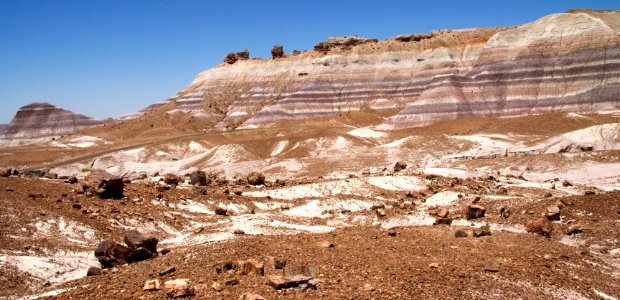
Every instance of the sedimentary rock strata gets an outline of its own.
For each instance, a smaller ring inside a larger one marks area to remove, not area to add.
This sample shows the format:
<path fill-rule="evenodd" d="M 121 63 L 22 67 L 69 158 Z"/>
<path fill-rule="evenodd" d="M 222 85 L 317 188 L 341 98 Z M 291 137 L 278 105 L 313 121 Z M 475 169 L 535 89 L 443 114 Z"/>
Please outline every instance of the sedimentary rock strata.
<path fill-rule="evenodd" d="M 19 109 L 15 116 L 0 137 L 0 147 L 15 146 L 49 141 L 60 136 L 72 133 L 78 130 L 103 124 L 103 122 L 92 118 L 59 108 L 47 103 L 32 103 Z"/>
<path fill-rule="evenodd" d="M 173 103 L 176 111 L 188 112 L 210 119 L 217 128 L 269 126 L 279 122 L 320 117 L 330 117 L 352 111 L 363 111 L 387 117 L 379 129 L 393 129 L 423 126 L 440 120 L 484 116 L 503 117 L 557 111 L 589 111 L 620 109 L 620 78 L 620 12 L 582 10 L 547 16 L 531 23 L 516 27 L 457 30 L 437 30 L 425 35 L 417 34 L 402 35 L 383 41 L 353 37 L 330 39 L 322 43 L 320 49 L 283 57 L 279 59 L 238 61 L 234 65 L 223 64 L 198 75 L 190 85 L 165 103 Z"/>

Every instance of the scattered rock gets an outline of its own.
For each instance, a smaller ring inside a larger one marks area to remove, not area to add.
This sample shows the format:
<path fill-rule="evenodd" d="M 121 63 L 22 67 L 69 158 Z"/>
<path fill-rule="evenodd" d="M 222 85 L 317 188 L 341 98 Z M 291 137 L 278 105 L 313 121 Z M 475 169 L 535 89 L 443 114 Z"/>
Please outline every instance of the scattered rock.
<path fill-rule="evenodd" d="M 550 238 L 553 230 L 553 226 L 552 224 L 548 219 L 544 218 L 538 218 L 540 219 L 532 220 L 528 221 L 526 225 L 526 231 L 530 233 L 534 233 L 542 235 L 546 237 Z"/>
<path fill-rule="evenodd" d="M 543 197 L 545 198 L 549 198 L 553 196 L 552 193 L 548 192 L 544 194 Z"/>
<path fill-rule="evenodd" d="M 275 59 L 283 57 L 284 53 L 284 50 L 282 45 L 274 45 L 272 49 L 271 50 L 272 58 Z"/>
<path fill-rule="evenodd" d="M 561 211 L 560 207 L 556 206 L 549 206 L 551 207 L 547 207 L 545 216 L 546 216 L 547 219 L 551 221 L 558 221 L 561 219 L 560 216 L 560 211 Z"/>
<path fill-rule="evenodd" d="M 400 162 L 396 162 L 393 169 L 395 171 L 393 172 L 398 172 L 407 168 L 407 164 L 405 162 L 399 161 Z"/>
<path fill-rule="evenodd" d="M 447 218 L 442 218 L 438 217 L 433 224 L 434 225 L 451 225 L 451 224 L 453 220 L 451 218 L 445 217 Z"/>
<path fill-rule="evenodd" d="M 588 190 L 584 192 L 584 195 L 595 195 L 595 192 L 591 190 Z"/>
<path fill-rule="evenodd" d="M 280 290 L 280 289 L 296 287 L 302 284 L 306 284 L 313 278 L 306 276 L 302 275 L 298 275 L 291 277 L 285 277 L 277 275 L 273 275 L 268 277 L 268 282 L 267 282 L 270 286 L 276 290 Z"/>
<path fill-rule="evenodd" d="M 264 264 L 253 259 L 250 259 L 245 261 L 241 262 L 241 274 L 243 275 L 247 275 L 251 274 L 256 275 L 263 276 L 265 272 Z"/>
<path fill-rule="evenodd" d="M 428 39 L 433 37 L 433 34 L 402 34 L 394 37 L 393 39 L 400 42 L 415 42 L 420 41 L 424 39 Z"/>
<path fill-rule="evenodd" d="M 198 185 L 205 186 L 210 182 L 210 179 L 209 179 L 204 171 L 195 171 L 191 173 L 190 174 L 190 184 L 194 185 Z"/>
<path fill-rule="evenodd" d="M 299 275 L 307 276 L 312 278 L 316 276 L 316 268 L 312 266 L 304 265 L 286 265 L 284 268 L 284 276 L 288 278 Z"/>
<path fill-rule="evenodd" d="M 257 294 L 249 293 L 244 293 L 237 299 L 242 300 L 265 300 L 266 298 Z"/>
<path fill-rule="evenodd" d="M 239 61 L 248 60 L 250 58 L 250 54 L 249 50 L 245 49 L 241 51 L 236 53 L 236 56 Z"/>
<path fill-rule="evenodd" d="M 161 284 L 159 280 L 158 279 L 154 279 L 152 280 L 147 280 L 144 285 L 143 288 L 143 290 L 148 291 L 152 291 L 161 290 Z"/>
<path fill-rule="evenodd" d="M 226 208 L 216 207 L 214 211 L 216 215 L 227 216 L 228 212 Z"/>
<path fill-rule="evenodd" d="M 261 173 L 255 172 L 253 172 L 246 178 L 248 183 L 252 185 L 260 185 L 264 184 L 265 180 L 265 176 Z"/>
<path fill-rule="evenodd" d="M 95 250 L 95 256 L 101 264 L 103 268 L 109 268 L 127 263 L 127 256 L 130 250 L 125 246 L 109 240 L 105 240 L 100 242 Z"/>
<path fill-rule="evenodd" d="M 164 248 L 160 250 L 160 254 L 165 255 L 171 251 L 169 248 Z"/>
<path fill-rule="evenodd" d="M 468 235 L 465 231 L 461 230 L 457 230 L 454 234 L 455 237 L 457 238 L 461 238 L 468 237 Z"/>
<path fill-rule="evenodd" d="M 63 182 L 70 184 L 74 184 L 78 182 L 78 179 L 74 176 L 70 176 Z"/>
<path fill-rule="evenodd" d="M 583 232 L 581 226 L 574 224 L 576 225 L 572 225 L 567 228 L 566 233 L 568 235 L 573 235 L 578 234 Z"/>
<path fill-rule="evenodd" d="M 233 52 L 228 52 L 225 57 L 223 61 L 228 64 L 234 64 L 237 60 L 237 55 Z"/>
<path fill-rule="evenodd" d="M 476 237 L 491 236 L 491 232 L 489 226 L 483 226 L 478 229 L 473 230 L 472 233 L 473 236 Z"/>
<path fill-rule="evenodd" d="M 328 241 L 323 241 L 318 244 L 320 246 L 318 247 L 325 248 L 334 248 L 335 246 L 336 245 Z"/>
<path fill-rule="evenodd" d="M 91 266 L 87 271 L 87 276 L 93 276 L 100 275 L 102 271 L 102 269 L 100 268 Z"/>
<path fill-rule="evenodd" d="M 500 215 L 504 218 L 506 218 L 510 217 L 510 207 L 506 206 L 501 206 L 499 209 L 499 211 Z"/>
<path fill-rule="evenodd" d="M 376 212 L 375 210 L 377 217 L 382 218 L 386 216 L 386 214 L 385 210 L 381 209 L 376 209 Z"/>
<path fill-rule="evenodd" d="M 167 268 L 163 270 L 158 272 L 159 276 L 163 276 L 174 272 L 176 271 L 176 268 L 174 267 L 171 267 Z"/>
<path fill-rule="evenodd" d="M 468 205 L 466 212 L 466 220 L 477 219 L 485 216 L 486 208 L 482 206 L 478 205 Z"/>
<path fill-rule="evenodd" d="M 165 174 L 164 179 L 164 183 L 175 186 L 180 182 L 180 178 L 177 175 L 168 173 L 169 174 Z"/>
<path fill-rule="evenodd" d="M 234 278 L 230 279 L 229 279 L 224 282 L 225 285 L 228 286 L 234 286 L 239 284 L 241 282 L 238 279 Z"/>
<path fill-rule="evenodd" d="M 124 231 L 124 241 L 131 251 L 126 259 L 128 263 L 136 262 L 144 260 L 149 259 L 157 255 L 157 249 L 156 249 L 158 242 L 159 242 L 157 238 L 150 236 L 146 236 L 134 229 Z"/>
<path fill-rule="evenodd" d="M 168 281 L 164 282 L 164 287 L 168 296 L 174 298 L 181 297 L 185 297 L 194 295 L 195 290 L 189 283 L 189 279 L 177 279 Z"/>
<path fill-rule="evenodd" d="M 371 284 L 367 283 L 363 285 L 362 290 L 366 292 L 370 292 L 375 290 L 375 289 Z"/>
<path fill-rule="evenodd" d="M 87 176 L 86 181 L 88 184 L 88 191 L 97 196 L 104 199 L 122 199 L 124 196 L 124 183 L 122 178 L 110 174 L 104 171 L 100 170 L 94 170 Z"/>
<path fill-rule="evenodd" d="M 245 233 L 246 232 L 240 229 L 235 229 L 233 232 L 233 234 L 240 235 L 244 235 Z"/>
<path fill-rule="evenodd" d="M 223 289 L 222 285 L 219 283 L 218 282 L 214 282 L 211 287 L 214 291 L 221 292 Z"/>
<path fill-rule="evenodd" d="M 7 177 L 11 176 L 11 170 L 7 168 L 0 168 L 0 177 Z"/>
<path fill-rule="evenodd" d="M 440 264 L 438 263 L 430 263 L 429 265 L 429 269 L 430 268 L 436 269 L 440 267 Z"/>
<path fill-rule="evenodd" d="M 335 48 L 339 48 L 344 50 L 349 49 L 354 46 L 367 43 L 375 43 L 379 40 L 372 38 L 363 38 L 356 35 L 340 37 L 331 37 L 326 40 L 315 45 L 314 48 L 315 51 L 327 52 Z"/>

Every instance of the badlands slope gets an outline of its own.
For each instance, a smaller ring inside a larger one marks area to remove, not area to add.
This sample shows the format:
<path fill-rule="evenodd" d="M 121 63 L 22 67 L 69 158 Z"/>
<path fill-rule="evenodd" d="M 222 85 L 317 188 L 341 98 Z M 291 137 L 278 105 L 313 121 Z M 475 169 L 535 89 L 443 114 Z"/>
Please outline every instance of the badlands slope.
<path fill-rule="evenodd" d="M 144 291 L 146 280 L 188 279 L 197 299 L 249 299 L 244 293 L 256 293 L 267 299 L 433 299 L 466 298 L 489 299 L 619 299 L 620 229 L 620 114 L 618 110 L 618 12 L 577 11 L 549 16 L 519 27 L 434 32 L 430 35 L 403 36 L 387 41 L 329 47 L 268 60 L 242 60 L 201 73 L 188 88 L 166 102 L 154 105 L 120 122 L 82 129 L 78 132 L 38 144 L 0 148 L 0 169 L 13 166 L 21 174 L 0 178 L 0 298 L 15 299 L 57 298 L 62 299 L 166 299 L 166 290 Z M 148 260 L 104 270 L 101 275 L 86 277 L 87 268 L 100 266 L 92 250 L 104 238 L 120 242 L 125 229 L 136 229 L 159 238 L 159 248 L 171 251 Z M 104 201 L 83 190 L 84 182 L 64 181 L 69 175 L 83 179 L 96 168 L 125 178 L 124 199 Z M 316 268 L 315 284 L 277 290 L 266 284 L 267 276 L 282 274 L 269 266 L 274 259 L 292 265 L 310 265 Z M 216 271 L 218 266 L 250 259 L 265 263 L 265 276 L 248 275 L 239 270 Z M 527 223 L 554 212 L 548 236 L 527 232 Z M 202 169 L 214 179 L 204 186 L 190 184 L 187 173 Z M 251 172 L 262 172 L 268 181 L 262 185 L 250 185 L 245 178 Z M 483 205 L 486 215 L 475 219 L 467 218 L 469 205 Z M 181 176 L 178 185 L 163 181 L 167 173 Z M 407 163 L 405 170 L 394 171 L 396 161 Z"/>
<path fill-rule="evenodd" d="M 485 28 L 458 30 L 439 30 L 407 39 L 402 36 L 379 42 L 357 39 L 359 44 L 314 48 L 319 50 L 290 54 L 281 58 L 241 60 L 231 64 L 226 63 L 199 74 L 189 86 L 164 103 L 173 104 L 169 112 L 187 112 L 210 121 L 217 128 L 249 128 L 271 126 L 287 121 L 297 121 L 320 117 L 330 117 L 349 112 L 365 112 L 385 119 L 378 125 L 378 129 L 397 129 L 423 126 L 440 120 L 476 117 L 505 117 L 550 112 L 591 112 L 619 109 L 620 51 L 620 11 L 580 11 L 550 15 L 528 24 L 509 28 Z"/>

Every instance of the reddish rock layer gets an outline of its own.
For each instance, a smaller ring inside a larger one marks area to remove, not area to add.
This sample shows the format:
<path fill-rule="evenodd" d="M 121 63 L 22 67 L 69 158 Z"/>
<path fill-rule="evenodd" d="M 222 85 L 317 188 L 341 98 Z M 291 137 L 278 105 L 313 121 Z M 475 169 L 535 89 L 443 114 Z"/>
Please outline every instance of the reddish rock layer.
<path fill-rule="evenodd" d="M 251 60 L 221 65 L 198 75 L 191 85 L 164 103 L 173 102 L 177 111 L 189 112 L 208 119 L 218 128 L 268 126 L 278 122 L 336 115 L 348 111 L 382 112 L 391 115 L 379 128 L 392 129 L 422 126 L 441 120 L 483 116 L 501 117 L 558 111 L 590 111 L 620 109 L 620 11 L 582 11 L 547 16 L 528 24 L 510 28 L 486 28 L 462 30 L 438 30 L 426 35 L 402 35 L 390 40 L 375 42 L 334 44 L 320 51 L 309 51 L 273 60 Z"/>
<path fill-rule="evenodd" d="M 61 109 L 47 103 L 33 103 L 20 108 L 13 119 L 0 136 L 0 147 L 6 147 L 50 141 L 55 138 L 72 133 L 78 130 L 103 124 L 103 122 L 83 115 L 77 114 L 67 110 Z"/>

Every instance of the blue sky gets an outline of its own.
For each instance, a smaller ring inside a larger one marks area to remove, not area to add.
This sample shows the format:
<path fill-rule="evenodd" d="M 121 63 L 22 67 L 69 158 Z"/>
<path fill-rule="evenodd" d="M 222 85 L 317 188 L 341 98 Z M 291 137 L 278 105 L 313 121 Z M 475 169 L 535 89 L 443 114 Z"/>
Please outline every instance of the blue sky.
<path fill-rule="evenodd" d="M 0 0 L 0 123 L 8 123 L 18 108 L 32 102 L 46 102 L 97 118 L 118 117 L 124 113 L 133 112 L 167 98 L 190 83 L 196 74 L 220 63 L 227 52 L 249 49 L 252 57 L 268 57 L 273 44 L 283 44 L 286 51 L 311 49 L 314 44 L 330 36 L 358 35 L 383 39 L 404 33 L 423 33 L 435 29 L 450 29 L 515 25 L 529 22 L 548 14 L 562 12 L 572 8 L 619 9 L 620 5 L 615 1 L 536 0 L 526 1 L 477 1 L 473 0 L 431 1 L 382 0 L 371 1 L 331 0 L 216 1 L 170 0 L 38 0 Z"/>

